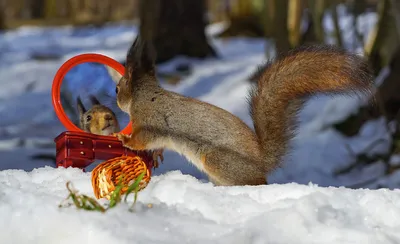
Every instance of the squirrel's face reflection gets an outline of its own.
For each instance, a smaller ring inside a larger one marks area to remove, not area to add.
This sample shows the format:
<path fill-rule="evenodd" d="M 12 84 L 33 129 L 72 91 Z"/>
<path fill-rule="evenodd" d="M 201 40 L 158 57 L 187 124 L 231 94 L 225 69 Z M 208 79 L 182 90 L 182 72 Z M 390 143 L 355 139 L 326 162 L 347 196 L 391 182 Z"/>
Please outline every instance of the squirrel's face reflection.
<path fill-rule="evenodd" d="M 79 97 L 77 103 L 79 113 L 80 121 L 80 128 L 85 131 L 94 134 L 99 135 L 103 135 L 107 136 L 120 131 L 119 123 L 113 111 L 109 108 L 101 104 L 95 97 L 91 96 L 90 98 L 92 101 L 92 108 L 87 111 Z"/>
<path fill-rule="evenodd" d="M 87 111 L 84 117 L 84 128 L 91 133 L 99 135 L 108 135 L 119 132 L 119 125 L 114 113 L 109 109 L 101 106 L 95 105 L 91 109 Z"/>

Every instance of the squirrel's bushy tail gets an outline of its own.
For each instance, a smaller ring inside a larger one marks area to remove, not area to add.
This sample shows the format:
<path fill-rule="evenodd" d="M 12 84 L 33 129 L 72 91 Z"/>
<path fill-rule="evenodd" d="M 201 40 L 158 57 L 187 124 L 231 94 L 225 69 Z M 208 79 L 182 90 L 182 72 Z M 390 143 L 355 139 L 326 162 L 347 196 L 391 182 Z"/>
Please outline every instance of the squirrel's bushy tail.
<path fill-rule="evenodd" d="M 278 58 L 274 61 L 268 64 L 259 79 L 257 84 L 250 94 L 250 103 L 251 115 L 253 119 L 255 131 L 260 142 L 266 162 L 266 170 L 274 169 L 279 165 L 288 148 L 288 142 L 292 138 L 295 127 L 295 121 L 297 113 L 305 98 L 316 93 L 339 93 L 348 94 L 352 92 L 358 92 L 371 93 L 373 86 L 373 78 L 368 63 L 363 57 L 349 53 L 338 47 L 327 45 L 314 45 L 312 46 L 305 46 L 294 49 L 284 56 Z"/>

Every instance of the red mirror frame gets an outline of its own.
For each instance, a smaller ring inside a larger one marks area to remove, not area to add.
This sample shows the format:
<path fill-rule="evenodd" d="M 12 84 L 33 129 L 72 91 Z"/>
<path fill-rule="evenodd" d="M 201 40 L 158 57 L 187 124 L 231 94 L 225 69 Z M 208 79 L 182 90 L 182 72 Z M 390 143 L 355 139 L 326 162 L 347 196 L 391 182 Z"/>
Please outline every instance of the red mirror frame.
<path fill-rule="evenodd" d="M 87 62 L 94 62 L 103 64 L 109 66 L 114 69 L 122 75 L 123 75 L 125 70 L 124 66 L 115 60 L 109 57 L 99 54 L 90 53 L 86 54 L 81 54 L 73 57 L 68 60 L 60 67 L 55 76 L 53 80 L 51 95 L 52 93 L 52 103 L 57 116 L 61 122 L 67 130 L 71 131 L 84 132 L 80 128 L 75 125 L 68 117 L 65 112 L 62 106 L 60 96 L 61 96 L 60 91 L 63 79 L 69 70 L 73 67 L 80 64 Z M 130 121 L 128 124 L 120 133 L 128 135 L 131 134 L 132 128 L 132 124 Z"/>

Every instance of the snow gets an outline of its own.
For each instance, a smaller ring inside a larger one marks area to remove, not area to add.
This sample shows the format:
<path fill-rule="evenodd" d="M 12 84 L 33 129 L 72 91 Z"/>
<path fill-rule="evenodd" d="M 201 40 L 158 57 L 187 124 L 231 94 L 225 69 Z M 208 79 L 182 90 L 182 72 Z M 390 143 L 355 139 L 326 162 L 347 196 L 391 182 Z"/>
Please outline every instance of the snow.
<path fill-rule="evenodd" d="M 375 243 L 398 243 L 400 239 L 398 228 L 400 228 L 400 191 L 382 190 L 353 190 L 333 187 L 325 188 L 314 185 L 284 184 L 274 184 L 267 187 L 215 187 L 210 183 L 202 183 L 193 177 L 177 171 L 172 171 L 160 176 L 152 178 L 151 184 L 139 193 L 138 201 L 133 213 L 128 211 L 132 199 L 105 213 L 79 211 L 72 207 L 59 209 L 58 205 L 67 197 L 65 182 L 71 180 L 80 193 L 93 196 L 90 184 L 90 173 L 84 173 L 76 169 L 55 169 L 46 167 L 27 172 L 18 170 L 0 172 L 0 198 L 3 202 L 0 206 L 1 227 L 0 239 L 5 243 L 97 243 L 234 243 L 294 243 L 298 244 L 323 243 Z M 152 208 L 146 207 L 149 203 L 153 204 Z"/>
<path fill-rule="evenodd" d="M 79 211 L 74 208 L 59 209 L 58 205 L 67 195 L 66 182 L 70 180 L 80 193 L 93 196 L 90 179 L 91 165 L 87 173 L 74 169 L 55 168 L 51 161 L 32 159 L 35 154 L 55 154 L 53 138 L 65 130 L 55 115 L 51 102 L 50 91 L 54 75 L 63 62 L 77 54 L 91 52 L 107 55 L 119 61 L 123 61 L 127 50 L 136 34 L 136 26 L 119 24 L 98 28 L 84 27 L 76 28 L 68 27 L 48 28 L 26 27 L 0 34 L 0 174 L 0 239 L 5 243 L 195 243 L 308 243 L 399 243 L 400 192 L 392 189 L 400 185 L 400 172 L 385 177 L 383 162 L 378 162 L 341 176 L 335 176 L 333 172 L 352 163 L 356 156 L 347 150 L 347 146 L 356 153 L 365 151 L 372 142 L 382 138 L 388 140 L 388 133 L 383 119 L 379 118 L 364 125 L 357 136 L 346 138 L 330 126 L 355 112 L 364 101 L 352 98 L 321 96 L 311 99 L 300 113 L 299 135 L 293 140 L 293 148 L 282 167 L 268 176 L 270 185 L 253 187 L 214 187 L 206 177 L 177 153 L 166 151 L 164 163 L 154 172 L 150 184 L 140 193 L 135 213 L 129 212 L 127 203 L 105 213 Z M 212 37 L 224 28 L 223 23 L 208 26 L 207 32 L 220 57 L 216 59 L 196 60 L 179 57 L 158 67 L 160 71 L 172 71 L 178 63 L 189 62 L 193 72 L 175 85 L 160 81 L 166 89 L 209 102 L 233 113 L 252 126 L 246 99 L 250 84 L 247 79 L 265 59 L 265 40 L 240 37 L 222 40 Z M 91 93 L 102 96 L 100 100 L 118 111 L 114 99 L 114 86 L 101 65 L 83 64 L 70 71 L 63 84 L 75 96 L 86 96 Z M 375 13 L 366 13 L 357 20 L 357 27 L 365 39 L 376 18 Z M 346 47 L 352 49 L 354 44 L 348 29 L 352 22 L 351 17 L 345 16 L 340 25 L 346 33 L 344 37 Z M 387 149 L 387 141 L 368 151 L 382 152 Z M 127 115 L 117 112 L 122 125 L 127 124 Z M 327 13 L 324 24 L 331 31 L 331 20 Z M 55 57 L 47 60 L 32 58 L 44 55 Z M 348 189 L 358 184 L 367 189 Z M 345 14 L 341 7 L 339 14 Z M 146 206 L 152 202 L 152 209 Z M 376 189 L 383 186 L 387 189 Z"/>

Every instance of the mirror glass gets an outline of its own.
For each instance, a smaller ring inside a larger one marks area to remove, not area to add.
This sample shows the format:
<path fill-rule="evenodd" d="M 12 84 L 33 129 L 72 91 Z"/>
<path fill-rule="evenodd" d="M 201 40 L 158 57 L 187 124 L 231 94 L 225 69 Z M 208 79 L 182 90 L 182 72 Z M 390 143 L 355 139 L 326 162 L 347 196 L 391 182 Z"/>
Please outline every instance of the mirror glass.
<path fill-rule="evenodd" d="M 117 71 L 110 67 L 99 63 L 86 62 L 72 67 L 64 77 L 61 88 L 61 103 L 65 112 L 69 118 L 75 125 L 84 130 L 96 134 L 107 135 L 116 131 L 119 131 L 126 127 L 129 121 L 129 116 L 118 108 L 117 104 L 115 91 L 117 82 L 121 76 Z M 83 123 L 80 123 L 80 118 L 83 118 Z M 79 103 L 78 98 L 80 99 L 81 103 Z M 109 110 L 113 112 L 112 114 Z"/>

